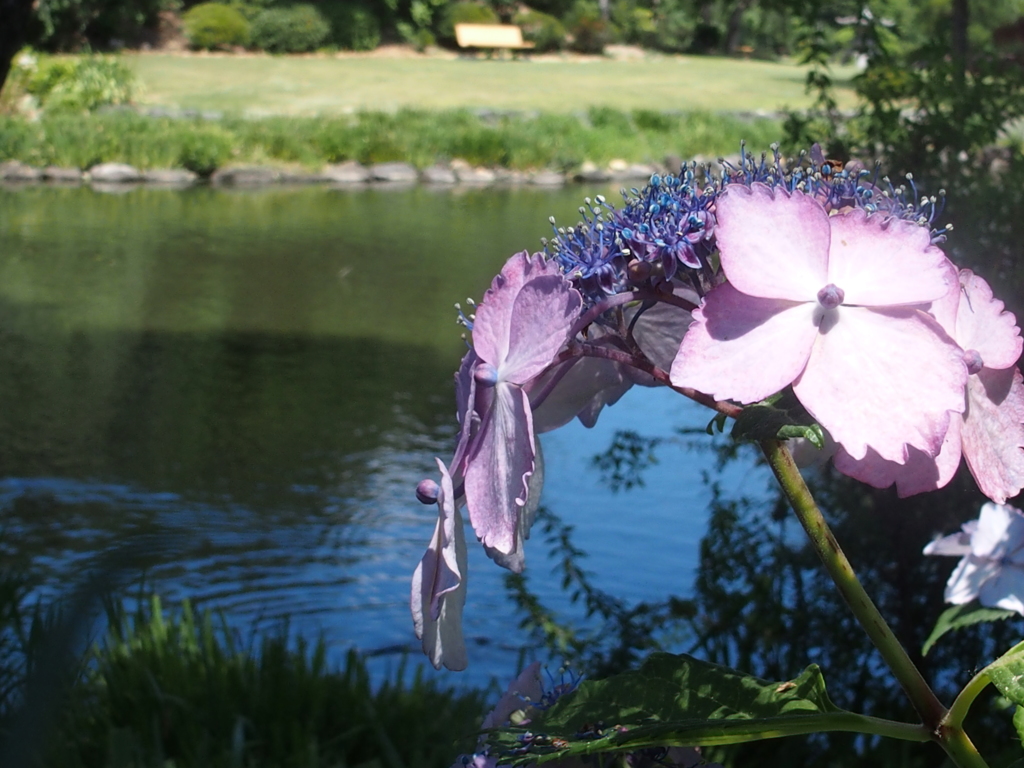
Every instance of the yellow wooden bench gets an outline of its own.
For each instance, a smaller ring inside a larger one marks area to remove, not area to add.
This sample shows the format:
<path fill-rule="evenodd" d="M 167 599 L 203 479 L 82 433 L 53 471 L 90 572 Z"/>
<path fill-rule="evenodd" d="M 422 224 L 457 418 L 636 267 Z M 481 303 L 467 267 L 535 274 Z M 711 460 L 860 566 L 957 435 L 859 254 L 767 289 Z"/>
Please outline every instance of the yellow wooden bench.
<path fill-rule="evenodd" d="M 456 40 L 460 48 L 477 48 L 523 50 L 534 48 L 534 42 L 524 42 L 521 29 L 514 25 L 460 23 L 455 25 Z"/>

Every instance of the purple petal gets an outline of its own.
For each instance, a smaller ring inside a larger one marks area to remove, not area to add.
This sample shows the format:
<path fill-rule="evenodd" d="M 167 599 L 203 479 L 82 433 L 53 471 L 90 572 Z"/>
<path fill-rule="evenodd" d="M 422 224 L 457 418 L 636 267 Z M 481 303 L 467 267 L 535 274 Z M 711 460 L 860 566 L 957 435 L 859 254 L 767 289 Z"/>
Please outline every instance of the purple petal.
<path fill-rule="evenodd" d="M 561 427 L 582 413 L 599 412 L 604 405 L 615 403 L 633 383 L 625 378 L 621 366 L 613 361 L 598 358 L 588 357 L 578 360 L 554 387 L 541 404 L 533 410 L 533 421 L 535 433 L 539 434 Z M 541 377 L 531 389 L 531 393 L 543 388 L 553 371 Z"/>
<path fill-rule="evenodd" d="M 463 358 L 459 369 L 455 376 L 457 420 L 460 425 L 455 452 L 451 464 L 451 471 L 461 477 L 464 473 L 463 462 L 472 437 L 481 418 L 479 407 L 477 391 L 476 382 L 473 372 L 476 366 L 480 361 L 474 351 L 470 350 Z M 480 392 L 489 401 L 491 393 Z"/>
<path fill-rule="evenodd" d="M 798 301 L 813 301 L 819 289 L 826 285 L 830 234 L 829 217 L 818 202 L 800 192 L 787 193 L 756 183 L 749 187 L 731 184 L 718 199 L 715 212 L 718 220 L 716 233 L 723 272 L 737 290 L 750 296 Z"/>
<path fill-rule="evenodd" d="M 722 284 L 707 294 L 703 306 L 693 313 L 694 321 L 685 335 L 670 372 L 671 382 L 676 386 L 692 388 L 721 400 L 732 399 L 744 403 L 756 402 L 779 391 L 796 379 L 806 364 L 818 332 L 814 322 L 815 304 L 750 297 L 728 284 Z"/>
<path fill-rule="evenodd" d="M 984 583 L 995 575 L 999 567 L 996 562 L 971 555 L 967 555 L 960 561 L 948 580 L 944 596 L 945 602 L 957 605 L 966 604 L 977 598 Z"/>
<path fill-rule="evenodd" d="M 963 293 L 957 313 L 955 339 L 964 350 L 974 350 L 980 353 L 985 368 L 1004 369 L 1013 366 L 1021 355 L 1023 342 L 1013 314 L 1005 311 L 1003 302 L 995 299 L 988 283 L 968 270 L 962 270 L 958 278 Z"/>
<path fill-rule="evenodd" d="M 954 556 L 961 557 L 970 554 L 970 534 L 964 531 L 961 531 L 954 534 L 936 539 L 929 543 L 923 550 L 923 554 L 935 556 Z"/>
<path fill-rule="evenodd" d="M 422 640 L 423 650 L 435 668 L 445 667 L 451 670 L 465 669 L 468 663 L 461 625 L 466 589 L 467 553 L 462 519 L 455 504 L 452 481 L 447 469 L 441 461 L 436 460 L 442 476 L 438 498 L 439 515 L 430 544 L 413 575 L 410 604 L 416 636 Z"/>
<path fill-rule="evenodd" d="M 976 375 L 970 376 L 967 383 L 968 403 L 963 433 L 963 451 L 972 474 L 983 493 L 998 503 L 1016 495 L 1024 486 L 1024 381 L 1016 368 L 997 370 L 984 368 Z"/>
<path fill-rule="evenodd" d="M 534 469 L 534 438 L 531 413 L 526 393 L 516 385 L 500 382 L 493 389 L 494 399 L 469 450 L 465 475 L 465 491 L 470 520 L 477 535 L 484 545 L 505 554 L 515 552 L 519 513 L 526 501 L 528 493 L 527 479 Z"/>
<path fill-rule="evenodd" d="M 504 553 L 494 548 L 485 546 L 485 552 L 496 564 L 515 573 L 522 573 L 525 567 L 525 541 L 529 539 L 531 529 L 538 509 L 544 482 L 544 465 L 541 444 L 537 442 L 535 446 L 534 472 L 529 476 L 526 505 L 520 509 L 517 518 L 515 541 L 515 547 L 510 553 Z"/>
<path fill-rule="evenodd" d="M 1003 564 L 993 576 L 984 582 L 979 591 L 979 601 L 984 606 L 1010 610 L 1024 615 L 1024 569 L 1010 564 Z"/>
<path fill-rule="evenodd" d="M 832 235 L 828 266 L 828 282 L 840 287 L 845 293 L 844 304 L 881 307 L 929 303 L 942 297 L 957 286 L 955 280 L 947 268 L 948 261 L 942 251 L 930 243 L 928 228 L 900 220 L 867 215 L 863 210 L 859 209 L 830 217 Z"/>
<path fill-rule="evenodd" d="M 582 304 L 581 296 L 560 273 L 556 265 L 548 262 L 539 254 L 531 257 L 524 252 L 511 257 L 485 294 L 483 301 L 478 307 L 473 325 L 473 347 L 480 359 L 498 368 L 502 380 L 523 384 L 547 367 L 564 342 Z"/>
<path fill-rule="evenodd" d="M 977 527 L 971 537 L 971 548 L 973 556 L 999 561 L 1009 558 L 1019 551 L 1024 543 L 1024 514 L 1013 506 L 991 503 L 983 505 L 979 515 Z"/>
<path fill-rule="evenodd" d="M 678 353 L 683 338 L 692 321 L 691 313 L 677 306 L 660 302 L 643 312 L 633 329 L 633 336 L 641 350 L 651 362 L 661 369 L 668 371 Z M 634 313 L 626 312 L 627 323 L 631 320 Z"/>
<path fill-rule="evenodd" d="M 804 372 L 794 384 L 794 392 L 811 414 L 855 460 L 865 458 L 869 446 L 882 458 L 902 464 L 908 460 L 906 445 L 911 445 L 931 456 L 939 454 L 952 412 L 961 413 L 964 407 L 964 387 L 967 374 L 961 351 L 930 315 L 908 308 L 874 309 L 840 306 L 837 321 L 818 336 Z"/>

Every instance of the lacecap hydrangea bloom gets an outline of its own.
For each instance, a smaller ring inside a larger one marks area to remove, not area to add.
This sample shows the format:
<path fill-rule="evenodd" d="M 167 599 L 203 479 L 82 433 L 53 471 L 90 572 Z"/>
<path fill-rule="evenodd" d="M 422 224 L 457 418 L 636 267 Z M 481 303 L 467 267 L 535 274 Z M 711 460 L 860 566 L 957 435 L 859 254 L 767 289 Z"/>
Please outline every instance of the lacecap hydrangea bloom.
<path fill-rule="evenodd" d="M 877 178 L 853 165 L 836 172 L 816 148 L 795 162 L 745 155 L 717 177 L 691 163 L 678 175 L 654 176 L 645 188 L 624 191 L 624 205 L 617 210 L 603 198 L 587 199 L 577 226 L 556 227 L 542 254 L 511 256 L 472 315 L 462 317 L 470 346 L 455 377 L 458 440 L 449 464 L 438 463 L 442 482 L 421 482 L 417 497 L 439 508 L 435 534 L 415 577 L 411 605 L 417 633 L 433 665 L 461 669 L 467 662 L 460 626 L 466 581 L 459 509 L 464 508 L 478 540 L 496 563 L 519 573 L 525 565 L 524 547 L 538 502 L 543 472 L 537 436 L 577 418 L 589 427 L 632 386 L 670 386 L 724 415 L 737 416 L 746 407 L 789 389 L 834 447 L 836 468 L 880 488 L 894 483 L 902 496 L 939 487 L 950 480 L 963 455 L 983 492 L 1001 503 L 1024 487 L 1024 384 L 1016 367 L 1022 344 L 1015 321 L 980 277 L 954 267 L 940 248 L 947 230 L 935 227 L 940 201 Z"/>

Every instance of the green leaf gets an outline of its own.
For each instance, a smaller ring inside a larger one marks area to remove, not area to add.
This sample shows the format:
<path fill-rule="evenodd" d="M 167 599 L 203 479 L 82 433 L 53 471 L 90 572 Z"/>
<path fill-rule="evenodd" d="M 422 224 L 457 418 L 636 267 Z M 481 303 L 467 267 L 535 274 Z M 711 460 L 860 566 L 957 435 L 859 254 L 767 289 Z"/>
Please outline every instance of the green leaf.
<path fill-rule="evenodd" d="M 939 639 L 949 631 L 960 629 L 977 623 L 1003 620 L 1017 614 L 1015 612 L 1002 609 L 984 607 L 976 600 L 966 604 L 952 607 L 943 612 L 937 621 L 931 633 L 925 642 L 922 649 L 922 655 L 926 655 Z"/>
<path fill-rule="evenodd" d="M 882 732 L 872 724 L 885 723 L 837 708 L 829 699 L 819 667 L 811 664 L 799 677 L 782 683 L 768 681 L 684 655 L 657 653 L 650 656 L 640 668 L 599 681 L 584 681 L 577 689 L 531 719 L 529 732 L 517 728 L 491 732 L 490 741 L 498 754 L 516 764 L 538 762 L 569 756 L 660 746 L 715 746 L 790 735 L 836 730 L 863 732 Z M 897 736 L 926 741 L 928 733 Z M 896 730 L 913 727 L 892 723 Z"/>
<path fill-rule="evenodd" d="M 788 425 L 780 428 L 776 436 L 781 439 L 803 438 L 807 440 L 818 449 L 821 450 L 824 446 L 825 439 L 823 429 L 817 424 L 813 424 L 809 426 L 797 425 Z"/>
<path fill-rule="evenodd" d="M 1019 643 L 983 670 L 987 675 L 989 679 L 1004 696 L 1020 707 L 1024 702 L 1024 643 Z M 1018 723 L 1018 715 L 1015 714 L 1014 721 L 1016 726 Z"/>
<path fill-rule="evenodd" d="M 788 426 L 796 425 L 796 421 L 786 410 L 778 408 L 773 405 L 755 404 L 744 407 L 738 416 L 731 432 L 732 437 L 737 440 L 756 441 L 776 437 L 781 429 Z"/>
<path fill-rule="evenodd" d="M 1024 707 L 1018 706 L 1013 717 L 1013 724 L 1022 742 L 1024 742 Z M 1010 768 L 1024 768 L 1024 758 L 1015 762 Z"/>
<path fill-rule="evenodd" d="M 727 419 L 726 415 L 720 413 L 715 416 L 708 424 L 705 431 L 709 435 L 713 436 L 716 431 L 720 433 L 724 432 L 725 424 Z"/>

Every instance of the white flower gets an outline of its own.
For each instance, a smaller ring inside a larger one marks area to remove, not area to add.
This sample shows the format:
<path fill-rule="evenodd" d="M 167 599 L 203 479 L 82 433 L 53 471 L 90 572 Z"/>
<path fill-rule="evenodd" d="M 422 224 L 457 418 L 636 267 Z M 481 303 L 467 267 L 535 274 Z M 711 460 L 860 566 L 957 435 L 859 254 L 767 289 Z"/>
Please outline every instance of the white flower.
<path fill-rule="evenodd" d="M 982 507 L 979 519 L 965 524 L 961 532 L 935 540 L 924 548 L 925 555 L 963 556 L 960 562 L 948 580 L 945 593 L 946 602 L 956 605 L 968 603 L 977 598 L 983 606 L 1015 611 L 1024 615 L 1024 512 L 1014 507 L 989 502 Z"/>

